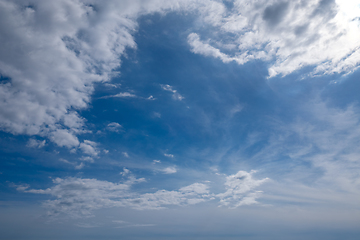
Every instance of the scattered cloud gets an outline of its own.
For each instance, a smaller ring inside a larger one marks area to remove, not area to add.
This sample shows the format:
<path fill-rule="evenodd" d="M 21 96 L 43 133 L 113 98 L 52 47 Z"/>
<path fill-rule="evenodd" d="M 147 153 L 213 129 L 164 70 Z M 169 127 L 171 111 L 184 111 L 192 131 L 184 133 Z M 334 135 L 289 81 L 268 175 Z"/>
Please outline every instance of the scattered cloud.
<path fill-rule="evenodd" d="M 79 148 L 83 151 L 82 152 L 88 155 L 90 155 L 94 157 L 96 157 L 99 153 L 99 152 L 96 148 L 97 143 L 94 142 L 89 140 L 84 140 L 84 142 L 80 144 Z"/>
<path fill-rule="evenodd" d="M 39 140 L 33 139 L 29 139 L 29 140 L 26 146 L 32 148 L 41 148 L 45 146 L 46 142 L 46 140 L 41 141 Z"/>
<path fill-rule="evenodd" d="M 120 88 L 121 86 L 121 84 L 119 83 L 115 84 L 109 83 L 104 83 L 104 86 L 112 88 Z"/>
<path fill-rule="evenodd" d="M 177 172 L 177 171 L 176 167 L 168 167 L 161 170 L 161 171 L 166 174 L 172 174 Z"/>
<path fill-rule="evenodd" d="M 48 208 L 50 216 L 55 216 L 62 214 L 76 218 L 92 216 L 92 212 L 97 209 L 116 207 L 128 207 L 139 210 L 152 209 L 162 209 L 168 206 L 186 206 L 212 200 L 219 198 L 221 206 L 235 207 L 258 203 L 254 200 L 260 196 L 259 192 L 253 190 L 268 179 L 256 180 L 251 176 L 255 171 L 248 173 L 242 170 L 236 174 L 226 177 L 226 192 L 221 194 L 214 194 L 210 193 L 209 186 L 203 183 L 195 183 L 173 191 L 161 190 L 151 193 L 138 193 L 130 189 L 134 184 L 144 182 L 143 178 L 138 179 L 130 175 L 127 180 L 122 183 L 114 183 L 95 179 L 67 178 L 63 179 L 57 178 L 53 180 L 54 186 L 46 189 L 29 189 L 29 185 L 12 185 L 20 191 L 37 194 L 47 194 L 55 197 L 55 199 L 44 202 L 44 207 Z M 125 167 L 121 175 L 126 176 L 131 172 Z M 121 221 L 120 224 L 126 223 Z"/>
<path fill-rule="evenodd" d="M 172 97 L 174 100 L 178 100 L 180 101 L 184 99 L 185 98 L 176 91 L 178 90 L 174 90 L 172 86 L 168 85 L 160 84 L 161 88 L 166 91 L 172 92 L 173 93 Z"/>
<path fill-rule="evenodd" d="M 137 96 L 135 94 L 127 92 L 123 92 L 119 93 L 115 95 L 105 96 L 101 98 L 136 98 Z"/>
<path fill-rule="evenodd" d="M 58 129 L 56 130 L 50 134 L 50 139 L 59 146 L 61 147 L 65 147 L 69 148 L 78 147 L 80 143 L 77 137 L 73 133 L 68 130 L 64 129 Z"/>
<path fill-rule="evenodd" d="M 122 152 L 123 156 L 127 158 L 129 158 L 129 156 L 127 152 Z"/>
<path fill-rule="evenodd" d="M 159 160 L 153 160 L 153 164 L 161 163 L 161 161 Z"/>
<path fill-rule="evenodd" d="M 79 165 L 75 166 L 75 169 L 78 170 L 82 169 L 85 165 L 82 161 Z"/>
<path fill-rule="evenodd" d="M 165 157 L 174 158 L 174 155 L 172 154 L 168 154 L 164 153 L 164 155 Z"/>
<path fill-rule="evenodd" d="M 123 130 L 122 124 L 121 126 L 119 123 L 113 122 L 111 124 L 110 122 L 107 126 L 107 129 L 110 131 L 115 132 L 119 132 Z"/>
<path fill-rule="evenodd" d="M 120 172 L 120 175 L 125 176 L 126 176 L 131 173 L 129 169 L 123 168 L 123 172 Z"/>

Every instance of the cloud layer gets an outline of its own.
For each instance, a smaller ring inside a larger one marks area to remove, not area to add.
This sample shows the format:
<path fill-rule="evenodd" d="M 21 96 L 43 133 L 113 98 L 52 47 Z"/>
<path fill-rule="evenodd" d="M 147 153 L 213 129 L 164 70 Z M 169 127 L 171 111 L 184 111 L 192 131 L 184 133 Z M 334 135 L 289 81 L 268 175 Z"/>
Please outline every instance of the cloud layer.
<path fill-rule="evenodd" d="M 137 179 L 131 175 L 124 183 L 114 183 L 95 179 L 67 178 L 63 179 L 59 178 L 53 180 L 54 186 L 50 188 L 42 190 L 30 189 L 28 185 L 24 186 L 16 186 L 18 191 L 23 191 L 28 193 L 43 194 L 47 194 L 56 198 L 53 200 L 48 200 L 43 204 L 49 211 L 49 216 L 56 216 L 60 214 L 65 214 L 74 218 L 92 216 L 92 212 L 97 209 L 116 207 L 128 207 L 139 210 L 150 209 L 156 210 L 169 206 L 184 206 L 191 205 L 219 198 L 220 200 L 220 206 L 237 207 L 244 205 L 257 204 L 256 198 L 261 196 L 255 189 L 268 179 L 255 180 L 252 175 L 255 171 L 249 173 L 244 171 L 239 171 L 237 174 L 228 176 L 225 184 L 227 192 L 219 194 L 210 193 L 208 184 L 200 183 L 195 183 L 173 191 L 163 190 L 159 190 L 155 192 L 139 194 L 131 189 L 134 184 L 144 182 L 144 178 Z M 123 176 L 129 175 L 129 170 L 124 169 Z"/>

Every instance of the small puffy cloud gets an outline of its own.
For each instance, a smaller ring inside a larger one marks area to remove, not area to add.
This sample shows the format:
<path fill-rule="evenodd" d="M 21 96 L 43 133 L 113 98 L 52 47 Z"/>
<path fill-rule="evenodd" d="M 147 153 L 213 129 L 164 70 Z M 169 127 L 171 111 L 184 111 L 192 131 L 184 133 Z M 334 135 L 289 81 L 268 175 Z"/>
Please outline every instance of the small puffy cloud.
<path fill-rule="evenodd" d="M 123 168 L 123 171 L 119 173 L 121 174 L 119 175 L 125 176 L 129 174 L 130 173 L 131 173 L 129 169 Z"/>
<path fill-rule="evenodd" d="M 153 164 L 161 163 L 161 161 L 159 160 L 153 160 Z"/>
<path fill-rule="evenodd" d="M 151 95 L 147 98 L 145 99 L 150 100 L 156 100 L 156 98 L 155 98 Z"/>
<path fill-rule="evenodd" d="M 165 152 L 164 156 L 171 158 L 174 158 L 174 155 L 172 154 L 166 154 Z"/>
<path fill-rule="evenodd" d="M 28 143 L 26 145 L 27 147 L 34 148 L 41 148 L 45 146 L 46 142 L 46 140 L 41 141 L 39 140 L 33 139 L 29 139 Z"/>
<path fill-rule="evenodd" d="M 113 123 L 109 123 L 107 126 L 107 128 L 109 131 L 116 132 L 122 131 L 123 129 L 122 125 L 120 125 L 120 124 L 116 122 L 111 122 Z"/>
<path fill-rule="evenodd" d="M 127 152 L 122 152 L 123 156 L 127 158 L 129 158 L 129 156 Z"/>
<path fill-rule="evenodd" d="M 184 99 L 185 98 L 176 91 L 178 90 L 174 90 L 172 86 L 165 84 L 167 85 L 161 84 L 160 83 L 161 88 L 166 91 L 172 92 L 173 94 L 172 93 L 172 97 L 174 100 L 178 100 L 180 101 Z"/>
<path fill-rule="evenodd" d="M 161 171 L 166 174 L 172 174 L 177 172 L 177 171 L 176 167 L 168 167 L 161 170 Z"/>
<path fill-rule="evenodd" d="M 95 156 L 97 156 L 99 152 L 96 148 L 96 144 L 97 145 L 95 142 L 87 140 L 84 140 L 84 142 L 80 144 L 79 148 L 83 151 L 82 152 L 88 155 Z"/>
<path fill-rule="evenodd" d="M 67 130 L 63 129 L 57 129 L 57 130 L 51 133 L 50 135 L 50 139 L 59 146 L 62 147 L 64 146 L 70 148 L 74 147 L 78 147 L 80 143 L 79 142 L 78 138 L 72 133 Z"/>

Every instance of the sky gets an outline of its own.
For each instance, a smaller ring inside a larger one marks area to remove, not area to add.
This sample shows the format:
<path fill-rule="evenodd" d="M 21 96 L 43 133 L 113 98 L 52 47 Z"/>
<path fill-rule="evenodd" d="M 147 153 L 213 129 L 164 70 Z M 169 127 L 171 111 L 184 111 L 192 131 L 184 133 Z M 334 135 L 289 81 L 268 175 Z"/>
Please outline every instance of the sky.
<path fill-rule="evenodd" d="M 132 240 L 154 239 L 179 240 L 260 240 L 337 239 L 357 240 L 360 233 L 360 70 L 360 0 L 102 0 L 0 0 L 0 239 L 105 240 L 125 239 Z"/>

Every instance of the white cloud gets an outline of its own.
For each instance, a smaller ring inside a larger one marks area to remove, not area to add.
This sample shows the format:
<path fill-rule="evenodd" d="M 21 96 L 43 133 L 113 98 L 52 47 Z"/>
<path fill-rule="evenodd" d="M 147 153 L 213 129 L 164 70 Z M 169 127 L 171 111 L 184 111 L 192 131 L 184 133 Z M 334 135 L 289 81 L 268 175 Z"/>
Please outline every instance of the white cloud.
<path fill-rule="evenodd" d="M 194 183 L 176 190 L 160 190 L 150 193 L 138 193 L 131 189 L 134 184 L 144 182 L 143 178 L 138 179 L 129 174 L 129 170 L 124 168 L 121 175 L 130 177 L 122 183 L 115 183 L 93 179 L 69 178 L 64 179 L 58 178 L 53 180 L 54 186 L 46 189 L 29 189 L 29 185 L 12 185 L 20 191 L 37 194 L 47 194 L 52 196 L 56 199 L 48 200 L 43 205 L 48 208 L 50 216 L 55 216 L 61 214 L 65 214 L 72 217 L 88 217 L 92 215 L 93 210 L 114 207 L 125 207 L 139 210 L 152 209 L 161 209 L 171 206 L 184 206 L 196 204 L 220 198 L 220 204 L 229 207 L 238 207 L 242 205 L 248 205 L 257 203 L 256 198 L 260 197 L 260 192 L 253 190 L 268 179 L 257 180 L 252 177 L 253 172 L 248 173 L 240 170 L 237 174 L 226 177 L 226 192 L 221 194 L 216 195 L 211 193 L 207 184 L 201 183 Z"/>
<path fill-rule="evenodd" d="M 197 183 L 181 189 L 178 191 L 172 191 L 160 190 L 154 193 L 139 194 L 130 190 L 131 186 L 136 183 L 143 182 L 145 179 L 138 179 L 131 177 L 123 183 L 114 183 L 92 179 L 69 178 L 63 179 L 58 178 L 53 180 L 55 185 L 50 188 L 37 190 L 33 189 L 28 190 L 29 186 L 14 186 L 18 188 L 18 191 L 24 191 L 29 193 L 42 194 L 48 194 L 54 196 L 56 200 L 49 200 L 44 203 L 44 206 L 49 209 L 49 214 L 55 216 L 61 213 L 77 218 L 91 216 L 93 210 L 110 207 L 128 207 L 140 210 L 145 209 L 160 209 L 168 205 L 182 205 L 195 204 L 198 202 L 204 201 L 203 198 L 207 198 L 208 191 L 205 184 Z"/>
<path fill-rule="evenodd" d="M 134 94 L 127 92 L 122 92 L 115 95 L 113 95 L 102 97 L 103 98 L 134 98 L 138 97 Z"/>
<path fill-rule="evenodd" d="M 82 152 L 88 155 L 95 156 L 97 156 L 99 152 L 96 148 L 96 144 L 97 145 L 95 142 L 87 140 L 84 140 L 84 142 L 80 144 L 79 148 L 83 151 Z"/>
<path fill-rule="evenodd" d="M 136 20 L 140 15 L 156 12 L 162 12 L 184 8 L 193 1 L 182 2 L 150 0 L 146 1 L 128 0 L 110 0 L 101 2 L 82 0 L 60 0 L 53 2 L 38 0 L 31 1 L 31 5 L 21 0 L 0 0 L 0 30 L 1 34 L 0 59 L 0 74 L 11 79 L 7 81 L 2 81 L 0 85 L 0 129 L 14 134 L 39 135 L 48 138 L 60 146 L 73 147 L 79 144 L 75 136 L 84 129 L 84 121 L 76 111 L 87 107 L 92 93 L 94 82 L 105 82 L 118 73 L 112 71 L 120 66 L 120 59 L 126 48 L 136 48 L 132 34 L 137 28 Z M 133 97 L 131 93 L 119 93 L 119 97 Z"/>
<path fill-rule="evenodd" d="M 174 158 L 174 155 L 172 154 L 166 154 L 165 152 L 164 156 L 171 158 Z"/>
<path fill-rule="evenodd" d="M 129 158 L 129 156 L 127 152 L 122 152 L 123 156 L 127 158 Z"/>
<path fill-rule="evenodd" d="M 252 175 L 256 171 L 252 171 L 249 173 L 245 171 L 240 171 L 233 175 L 227 176 L 225 184 L 227 191 L 216 196 L 220 198 L 220 206 L 226 206 L 234 208 L 244 205 L 248 205 L 257 203 L 255 199 L 259 197 L 259 191 L 255 191 L 254 189 L 270 179 L 267 178 L 259 180 L 254 179 Z"/>
<path fill-rule="evenodd" d="M 131 173 L 129 169 L 123 168 L 123 172 L 120 172 L 120 175 L 125 176 L 129 174 L 130 173 Z"/>
<path fill-rule="evenodd" d="M 113 122 L 111 124 L 110 122 L 107 126 L 107 128 L 109 131 L 116 132 L 122 131 L 123 128 L 122 125 L 118 124 L 120 123 Z"/>
<path fill-rule="evenodd" d="M 185 98 L 176 91 L 178 90 L 174 90 L 172 86 L 168 85 L 160 84 L 161 88 L 166 91 L 172 92 L 173 94 L 172 93 L 172 97 L 174 100 L 178 100 L 180 101 L 184 99 Z"/>
<path fill-rule="evenodd" d="M 313 74 L 347 73 L 353 71 L 360 65 L 360 45 L 357 40 L 360 36 L 359 20 L 354 17 L 360 16 L 360 1 L 325 1 L 315 0 L 303 1 L 299 0 L 291 1 L 271 1 L 261 0 L 257 1 L 241 0 L 235 0 L 233 8 L 216 20 L 208 23 L 216 27 L 219 31 L 212 31 L 216 34 L 208 34 L 207 40 L 200 40 L 198 33 L 191 33 L 188 37 L 188 41 L 194 53 L 215 57 L 225 62 L 235 61 L 240 65 L 254 59 L 259 59 L 267 61 L 274 60 L 269 72 L 270 77 L 280 74 L 286 75 L 305 66 L 312 65 L 316 66 Z M 229 38 L 229 33 L 234 36 Z"/>
<path fill-rule="evenodd" d="M 70 148 L 74 147 L 78 147 L 80 143 L 79 142 L 78 138 L 72 133 L 67 130 L 63 129 L 58 129 L 53 132 L 51 132 L 50 136 L 49 136 L 51 140 L 59 146 L 62 147 L 64 146 Z"/>
<path fill-rule="evenodd" d="M 159 160 L 153 160 L 153 164 L 161 163 L 161 161 Z"/>
<path fill-rule="evenodd" d="M 161 170 L 161 171 L 166 174 L 172 174 L 177 172 L 177 171 L 176 167 L 168 167 Z"/>
<path fill-rule="evenodd" d="M 32 148 L 41 148 L 45 146 L 46 142 L 46 140 L 41 141 L 39 140 L 33 139 L 29 139 L 27 145 L 25 146 Z"/>

